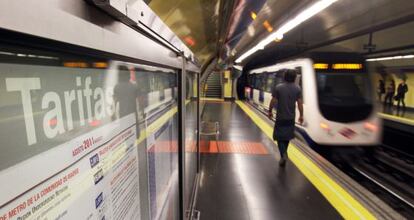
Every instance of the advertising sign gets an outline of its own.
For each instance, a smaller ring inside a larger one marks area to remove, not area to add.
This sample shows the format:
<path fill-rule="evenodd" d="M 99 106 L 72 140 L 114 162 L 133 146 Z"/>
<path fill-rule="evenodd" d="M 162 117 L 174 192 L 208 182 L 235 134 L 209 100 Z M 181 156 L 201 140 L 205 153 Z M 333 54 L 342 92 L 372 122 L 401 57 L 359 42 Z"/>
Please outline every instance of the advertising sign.
<path fill-rule="evenodd" d="M 138 154 L 135 142 L 139 131 L 137 123 L 136 85 L 128 81 L 129 73 L 127 78 L 103 69 L 83 68 L 69 68 L 54 66 L 14 64 L 0 64 L 0 181 L 1 185 L 0 204 L 0 220 L 19 219 L 140 219 Z"/>

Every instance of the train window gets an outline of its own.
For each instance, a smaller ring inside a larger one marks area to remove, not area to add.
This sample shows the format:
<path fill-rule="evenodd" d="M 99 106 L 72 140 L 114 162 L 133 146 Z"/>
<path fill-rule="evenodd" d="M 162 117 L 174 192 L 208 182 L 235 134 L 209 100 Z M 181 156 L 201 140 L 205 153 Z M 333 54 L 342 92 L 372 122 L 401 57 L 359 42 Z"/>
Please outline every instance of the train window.
<path fill-rule="evenodd" d="M 260 79 L 258 74 L 254 74 L 253 77 L 253 88 L 255 89 L 259 89 L 259 83 Z"/>
<path fill-rule="evenodd" d="M 302 67 L 296 67 L 295 69 L 297 72 L 297 76 L 296 81 L 297 85 L 301 88 L 302 96 L 302 100 L 304 103 L 304 98 L 303 93 L 304 91 L 303 86 L 303 82 Z"/>
<path fill-rule="evenodd" d="M 264 85 L 265 77 L 263 74 L 257 74 L 256 87 L 257 89 L 262 90 Z"/>
<path fill-rule="evenodd" d="M 255 84 L 256 80 L 256 74 L 251 74 L 251 85 L 253 89 L 256 89 L 256 82 Z"/>
<path fill-rule="evenodd" d="M 265 73 L 266 75 L 266 80 L 264 90 L 267 92 L 271 93 L 274 87 L 274 83 L 275 79 L 274 74 L 270 73 Z"/>
<path fill-rule="evenodd" d="M 275 74 L 275 83 L 274 81 L 275 85 L 273 86 L 276 86 L 284 82 L 284 74 L 285 70 L 278 70 Z"/>
<path fill-rule="evenodd" d="M 262 80 L 260 90 L 266 91 L 268 74 L 266 73 L 262 73 L 260 74 L 261 76 L 261 82 Z"/>
<path fill-rule="evenodd" d="M 366 73 L 348 73 L 332 72 L 334 73 L 317 72 L 317 81 L 319 105 L 322 113 L 328 120 L 343 122 L 351 122 L 365 119 L 373 111 L 371 85 L 369 77 Z"/>
<path fill-rule="evenodd" d="M 256 83 L 256 74 L 252 74 L 251 77 L 251 84 L 252 88 L 256 89 L 254 88 L 256 88 L 255 85 L 256 87 L 255 81 Z"/>

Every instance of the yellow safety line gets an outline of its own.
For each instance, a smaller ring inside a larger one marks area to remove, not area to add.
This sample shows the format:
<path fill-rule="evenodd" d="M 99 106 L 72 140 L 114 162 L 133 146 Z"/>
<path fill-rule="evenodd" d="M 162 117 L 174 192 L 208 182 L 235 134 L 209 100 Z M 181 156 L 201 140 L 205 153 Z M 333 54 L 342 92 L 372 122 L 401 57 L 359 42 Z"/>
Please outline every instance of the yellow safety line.
<path fill-rule="evenodd" d="M 147 137 L 155 132 L 160 128 L 166 123 L 167 123 L 169 119 L 175 115 L 177 111 L 177 107 L 174 107 L 174 108 L 170 110 L 163 115 L 158 119 L 152 123 L 145 129 L 142 131 L 141 132 L 140 136 L 138 137 L 136 141 L 136 145 L 140 144 L 141 142 L 147 138 Z"/>
<path fill-rule="evenodd" d="M 304 154 L 300 151 L 298 147 L 293 144 L 290 144 L 288 150 L 289 158 L 302 173 L 321 193 L 340 214 L 346 219 L 376 219 L 374 215 L 367 210 L 361 203 L 354 198 L 341 186 L 333 180 Z M 269 138 L 273 140 L 272 136 L 273 128 L 248 107 L 242 101 L 235 101 L 238 105 L 255 123 Z"/>
<path fill-rule="evenodd" d="M 176 106 L 165 113 L 159 118 L 149 125 L 145 130 L 140 132 L 140 136 L 136 139 L 136 145 L 140 144 L 143 140 L 144 140 L 150 135 L 157 131 L 160 128 L 166 123 L 168 122 L 168 120 L 176 114 L 178 110 L 178 107 Z M 186 105 L 190 103 L 190 100 L 186 100 L 185 102 L 185 106 Z"/>
<path fill-rule="evenodd" d="M 398 116 L 397 116 L 383 113 L 379 113 L 379 115 L 383 118 L 395 121 L 402 123 L 403 123 L 407 124 L 412 125 L 414 126 L 414 120 L 405 118 Z"/>

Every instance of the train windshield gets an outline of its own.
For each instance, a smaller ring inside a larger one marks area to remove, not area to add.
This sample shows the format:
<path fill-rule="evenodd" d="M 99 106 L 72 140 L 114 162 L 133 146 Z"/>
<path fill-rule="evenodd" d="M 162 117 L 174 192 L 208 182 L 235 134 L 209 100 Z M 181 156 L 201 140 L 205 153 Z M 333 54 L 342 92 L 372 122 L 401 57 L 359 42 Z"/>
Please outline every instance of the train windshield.
<path fill-rule="evenodd" d="M 363 120 L 369 116 L 373 110 L 371 82 L 367 73 L 343 72 L 345 73 L 337 72 L 317 72 L 317 80 L 319 103 L 320 110 L 326 119 L 341 122 L 350 122 Z"/>

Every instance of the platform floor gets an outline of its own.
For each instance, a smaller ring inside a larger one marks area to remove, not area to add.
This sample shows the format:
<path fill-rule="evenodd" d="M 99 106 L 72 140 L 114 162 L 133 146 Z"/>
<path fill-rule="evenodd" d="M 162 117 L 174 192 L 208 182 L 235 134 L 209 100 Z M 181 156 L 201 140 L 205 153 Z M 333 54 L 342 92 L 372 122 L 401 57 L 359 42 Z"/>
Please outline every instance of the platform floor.
<path fill-rule="evenodd" d="M 206 103 L 203 120 L 220 121 L 221 130 L 220 142 L 204 142 L 202 158 L 202 169 L 196 209 L 200 211 L 202 220 L 230 220 L 235 219 L 239 220 L 248 219 L 260 220 L 265 219 L 342 219 L 339 214 L 323 196 L 301 173 L 290 160 L 285 168 L 280 168 L 278 164 L 279 156 L 274 142 L 269 139 L 242 110 L 237 104 L 229 102 Z"/>
<path fill-rule="evenodd" d="M 414 110 L 406 108 L 408 109 L 405 110 L 399 109 L 396 107 L 395 106 L 391 107 L 387 107 L 381 106 L 381 112 L 385 114 L 396 116 L 408 119 L 414 120 Z"/>

